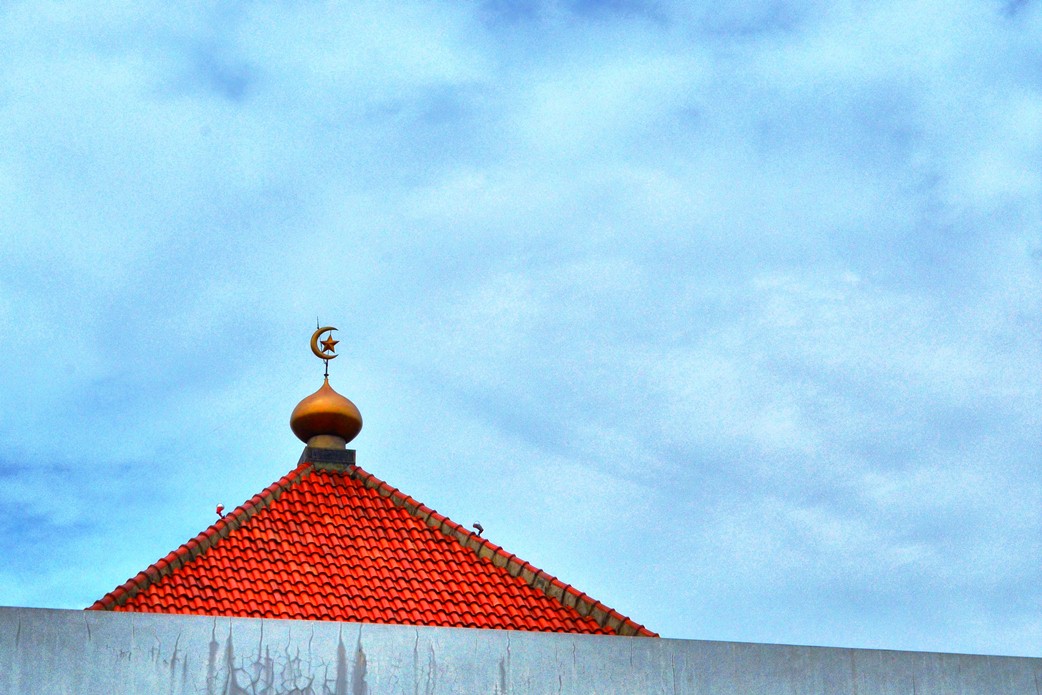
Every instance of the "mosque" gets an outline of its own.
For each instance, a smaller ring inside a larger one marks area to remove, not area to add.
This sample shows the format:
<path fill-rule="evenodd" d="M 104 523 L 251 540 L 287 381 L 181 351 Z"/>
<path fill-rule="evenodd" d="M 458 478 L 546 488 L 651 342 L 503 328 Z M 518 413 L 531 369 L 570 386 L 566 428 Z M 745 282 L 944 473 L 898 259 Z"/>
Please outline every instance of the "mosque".
<path fill-rule="evenodd" d="M 345 447 L 362 430 L 362 417 L 356 405 L 329 386 L 328 363 L 336 357 L 333 327 L 320 327 L 311 338 L 312 351 L 326 363 L 325 379 L 319 390 L 302 400 L 291 413 L 290 428 L 306 445 L 298 465 L 287 474 L 187 542 L 94 603 L 89 609 L 100 610 L 355 622 L 654 637 L 655 633 L 480 536 L 478 529 L 468 530 L 356 465 L 356 452 Z"/>
<path fill-rule="evenodd" d="M 331 325 L 313 333 L 310 348 L 326 365 L 323 385 L 293 408 L 289 426 L 305 446 L 297 464 L 278 480 L 216 522 L 99 599 L 85 611 L 0 607 L 0 693 L 149 693 L 229 695 L 408 693 L 687 693 L 707 695 L 1038 695 L 1042 686 L 1042 659 L 663 639 L 649 629 L 484 538 L 480 526 L 463 527 L 357 465 L 355 451 L 346 447 L 363 427 L 359 409 L 329 384 L 329 362 L 337 357 Z"/>

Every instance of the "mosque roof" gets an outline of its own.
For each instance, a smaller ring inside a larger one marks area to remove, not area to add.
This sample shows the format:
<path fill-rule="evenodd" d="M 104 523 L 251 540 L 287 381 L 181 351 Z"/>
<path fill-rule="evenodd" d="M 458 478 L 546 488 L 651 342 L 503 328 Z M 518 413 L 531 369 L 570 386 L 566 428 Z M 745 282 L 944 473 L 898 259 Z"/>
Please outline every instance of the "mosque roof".
<path fill-rule="evenodd" d="M 649 630 L 438 513 L 352 463 L 322 463 L 307 459 L 314 450 L 308 447 L 298 467 L 191 539 L 97 601 L 89 609 L 103 610 L 342 621 L 644 636 L 657 636 Z"/>
<path fill-rule="evenodd" d="M 359 408 L 328 385 L 328 365 L 336 356 L 332 326 L 318 327 L 311 337 L 311 351 L 327 364 L 323 387 L 298 403 L 290 418 L 291 429 L 307 445 L 295 469 L 185 543 L 94 603 L 89 609 L 102 610 L 360 622 L 541 631 L 656 636 L 651 631 L 479 536 L 412 498 L 355 465 L 355 452 L 345 447 L 363 428 Z"/>

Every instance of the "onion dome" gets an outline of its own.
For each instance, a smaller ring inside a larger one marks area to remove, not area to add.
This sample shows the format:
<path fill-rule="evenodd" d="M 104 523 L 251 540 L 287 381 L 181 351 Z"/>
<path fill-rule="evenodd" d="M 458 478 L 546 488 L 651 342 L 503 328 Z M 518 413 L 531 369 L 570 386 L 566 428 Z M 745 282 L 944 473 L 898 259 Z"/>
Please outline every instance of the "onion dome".
<path fill-rule="evenodd" d="M 345 448 L 347 443 L 357 436 L 362 427 L 362 418 L 358 409 L 352 401 L 333 390 L 327 377 L 320 389 L 302 400 L 294 409 L 290 418 L 290 426 L 295 435 L 310 447 L 319 448 Z"/>

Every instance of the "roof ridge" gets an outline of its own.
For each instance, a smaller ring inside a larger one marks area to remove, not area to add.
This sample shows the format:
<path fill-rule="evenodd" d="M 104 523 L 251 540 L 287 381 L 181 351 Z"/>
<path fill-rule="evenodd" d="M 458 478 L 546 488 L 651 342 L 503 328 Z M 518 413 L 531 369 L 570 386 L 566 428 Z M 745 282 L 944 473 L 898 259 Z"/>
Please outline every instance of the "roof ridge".
<path fill-rule="evenodd" d="M 303 463 L 237 507 L 210 526 L 95 602 L 86 610 L 112 610 L 117 606 L 121 606 L 145 589 L 192 561 L 227 537 L 230 533 L 239 528 L 260 511 L 264 509 L 313 469 L 311 464 Z"/>
<path fill-rule="evenodd" d="M 619 635 L 630 636 L 659 637 L 656 633 L 540 569 L 439 513 L 360 467 L 356 465 L 347 467 L 347 473 L 366 487 L 389 499 L 397 506 L 403 508 L 416 518 L 476 554 L 479 558 L 488 560 L 496 567 L 504 568 L 511 576 L 520 577 L 528 585 L 574 610 L 582 616 L 590 618 L 600 626 L 612 629 Z"/>

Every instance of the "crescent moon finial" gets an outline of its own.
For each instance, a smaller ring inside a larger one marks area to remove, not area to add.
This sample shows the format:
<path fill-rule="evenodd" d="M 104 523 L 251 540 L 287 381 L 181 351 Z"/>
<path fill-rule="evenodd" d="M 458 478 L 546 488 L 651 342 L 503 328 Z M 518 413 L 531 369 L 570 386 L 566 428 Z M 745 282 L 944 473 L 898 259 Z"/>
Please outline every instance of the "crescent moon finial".
<path fill-rule="evenodd" d="M 328 377 L 328 361 L 338 356 L 335 351 L 335 347 L 339 341 L 333 339 L 331 332 L 338 330 L 334 327 L 330 326 L 321 326 L 312 335 L 310 342 L 310 346 L 313 353 L 318 357 L 326 362 Z M 324 333 L 331 333 L 326 339 L 321 341 L 319 339 Z"/>
<path fill-rule="evenodd" d="M 337 357 L 335 346 L 339 342 L 331 336 L 336 327 L 319 325 L 311 336 L 310 345 L 313 354 L 325 362 L 325 381 L 320 389 L 298 403 L 290 417 L 291 430 L 311 449 L 345 449 L 347 443 L 358 434 L 362 426 L 362 419 L 357 407 L 348 399 L 334 391 L 329 383 L 328 361 Z"/>

